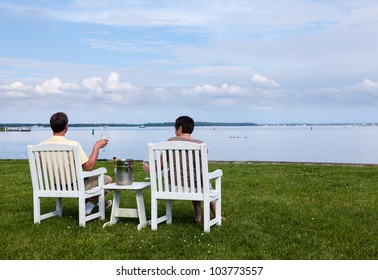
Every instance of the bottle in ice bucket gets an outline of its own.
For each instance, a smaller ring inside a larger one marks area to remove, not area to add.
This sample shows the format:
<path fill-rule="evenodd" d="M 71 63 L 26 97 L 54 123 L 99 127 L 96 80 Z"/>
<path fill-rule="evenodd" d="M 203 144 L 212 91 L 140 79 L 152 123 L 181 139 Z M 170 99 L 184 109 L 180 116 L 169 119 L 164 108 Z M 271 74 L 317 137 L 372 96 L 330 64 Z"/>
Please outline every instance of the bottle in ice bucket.
<path fill-rule="evenodd" d="M 118 159 L 115 157 L 113 158 L 114 166 L 114 171 L 117 185 L 123 185 L 121 186 L 131 185 L 133 182 L 133 160 L 131 159 Z"/>

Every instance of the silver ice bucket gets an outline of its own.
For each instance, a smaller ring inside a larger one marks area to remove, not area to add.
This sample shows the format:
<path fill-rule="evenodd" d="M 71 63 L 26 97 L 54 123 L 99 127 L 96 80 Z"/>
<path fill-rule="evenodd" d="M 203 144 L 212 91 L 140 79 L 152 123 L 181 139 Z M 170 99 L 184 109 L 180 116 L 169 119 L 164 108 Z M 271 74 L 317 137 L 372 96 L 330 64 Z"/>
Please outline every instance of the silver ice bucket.
<path fill-rule="evenodd" d="M 116 185 L 127 186 L 127 185 L 131 185 L 133 182 L 133 160 L 131 159 L 114 159 L 114 170 L 116 181 Z"/>

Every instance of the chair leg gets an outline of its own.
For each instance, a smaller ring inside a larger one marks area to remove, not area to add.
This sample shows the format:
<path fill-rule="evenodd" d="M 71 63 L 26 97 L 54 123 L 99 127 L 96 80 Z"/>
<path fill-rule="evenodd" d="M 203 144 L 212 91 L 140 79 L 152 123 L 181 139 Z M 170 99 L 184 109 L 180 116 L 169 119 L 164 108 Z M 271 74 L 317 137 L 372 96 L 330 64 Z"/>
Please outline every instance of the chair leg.
<path fill-rule="evenodd" d="M 151 230 L 157 230 L 157 226 L 158 210 L 158 203 L 156 199 L 151 199 Z"/>
<path fill-rule="evenodd" d="M 40 198 L 36 196 L 33 197 L 34 209 L 34 223 L 39 224 L 41 221 L 41 215 L 40 202 Z"/>
<path fill-rule="evenodd" d="M 56 198 L 56 210 L 57 216 L 62 217 L 62 198 Z"/>
<path fill-rule="evenodd" d="M 82 197 L 80 197 L 79 200 L 79 225 L 83 227 L 86 227 L 86 217 L 85 204 L 86 206 L 85 199 Z"/>
<path fill-rule="evenodd" d="M 102 193 L 99 197 L 99 211 L 101 214 L 100 219 L 103 220 L 105 219 L 105 208 L 104 193 Z"/>
<path fill-rule="evenodd" d="M 204 224 L 204 232 L 210 232 L 210 203 L 207 201 L 205 201 L 203 206 L 204 212 L 204 220 L 203 218 Z"/>
<path fill-rule="evenodd" d="M 172 201 L 170 200 L 166 200 L 166 212 L 167 222 L 165 223 L 169 224 L 172 224 Z"/>
<path fill-rule="evenodd" d="M 218 197 L 220 198 L 216 200 L 216 211 L 217 225 L 219 225 L 220 227 L 222 220 L 222 216 L 221 201 L 221 197 Z"/>

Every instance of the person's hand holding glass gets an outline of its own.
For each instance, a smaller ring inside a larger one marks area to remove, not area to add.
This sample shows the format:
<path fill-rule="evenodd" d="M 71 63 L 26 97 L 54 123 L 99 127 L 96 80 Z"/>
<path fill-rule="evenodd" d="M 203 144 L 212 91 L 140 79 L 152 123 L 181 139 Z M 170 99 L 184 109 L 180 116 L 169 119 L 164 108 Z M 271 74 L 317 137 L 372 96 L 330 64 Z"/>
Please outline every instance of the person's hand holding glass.
<path fill-rule="evenodd" d="M 105 153 L 106 152 L 105 147 L 107 146 L 108 142 L 108 140 L 105 132 L 104 131 L 101 135 L 100 139 L 95 143 L 95 145 L 98 149 L 102 149 L 103 158 L 104 157 L 106 156 Z"/>
<path fill-rule="evenodd" d="M 101 135 L 101 140 L 106 140 L 106 143 L 103 147 L 102 145 L 102 150 L 104 154 L 106 152 L 105 147 L 107 145 L 108 141 L 107 136 L 105 132 L 104 131 Z"/>

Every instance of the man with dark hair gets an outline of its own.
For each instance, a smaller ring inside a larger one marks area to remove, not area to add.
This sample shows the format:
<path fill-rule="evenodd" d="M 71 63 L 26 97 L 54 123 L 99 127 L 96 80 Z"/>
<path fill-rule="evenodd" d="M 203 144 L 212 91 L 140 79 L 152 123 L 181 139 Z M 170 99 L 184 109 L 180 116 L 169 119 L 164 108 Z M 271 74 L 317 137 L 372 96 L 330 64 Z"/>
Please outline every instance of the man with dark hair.
<path fill-rule="evenodd" d="M 62 112 L 58 112 L 58 113 L 53 114 L 50 119 L 50 126 L 54 133 L 58 133 L 64 130 L 68 124 L 68 118 L 66 114 Z"/>
<path fill-rule="evenodd" d="M 176 132 L 179 131 L 179 130 L 181 126 L 182 133 L 191 135 L 190 134 L 193 132 L 194 128 L 194 121 L 191 117 L 185 116 L 181 116 L 177 118 L 175 122 L 175 128 Z M 198 140 L 201 141 L 198 143 L 202 143 L 202 141 Z M 177 132 L 176 135 L 177 137 Z"/>
<path fill-rule="evenodd" d="M 53 136 L 47 140 L 41 143 L 61 143 L 71 145 L 78 145 L 79 147 L 80 157 L 83 169 L 87 171 L 91 171 L 95 167 L 98 157 L 100 149 L 105 147 L 108 143 L 108 139 L 100 139 L 95 143 L 91 154 L 88 158 L 81 145 L 81 144 L 76 141 L 69 140 L 65 138 L 65 134 L 67 133 L 68 129 L 68 119 L 67 115 L 63 112 L 57 112 L 51 116 L 50 121 L 50 126 L 53 132 Z M 89 198 L 86 204 L 86 215 L 90 214 L 94 208 L 98 203 L 98 197 L 92 197 L 94 198 Z M 85 189 L 88 190 L 98 185 L 97 177 L 90 177 L 85 179 Z M 104 184 L 108 184 L 112 182 L 112 178 L 106 174 L 104 177 Z M 107 208 L 112 205 L 112 200 L 105 201 L 105 207 Z"/>

